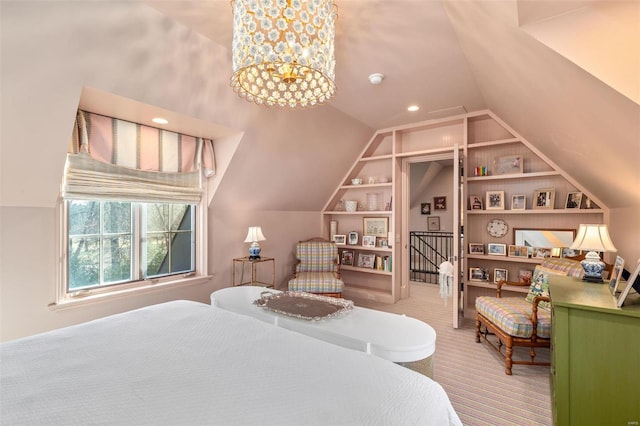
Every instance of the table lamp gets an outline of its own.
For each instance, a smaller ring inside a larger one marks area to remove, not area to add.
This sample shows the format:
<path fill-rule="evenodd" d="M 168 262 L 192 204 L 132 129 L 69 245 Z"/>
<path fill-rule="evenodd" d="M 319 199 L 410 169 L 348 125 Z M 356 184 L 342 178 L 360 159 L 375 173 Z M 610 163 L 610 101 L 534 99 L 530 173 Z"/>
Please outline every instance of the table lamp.
<path fill-rule="evenodd" d="M 251 226 L 248 228 L 248 232 L 244 242 L 250 242 L 252 243 L 249 248 L 249 259 L 260 259 L 260 254 L 261 250 L 259 246 L 258 241 L 262 241 L 266 240 L 260 226 Z"/>
<path fill-rule="evenodd" d="M 570 248 L 580 250 L 587 250 L 588 252 L 585 257 L 581 262 L 584 272 L 583 280 L 598 283 L 603 283 L 602 275 L 605 265 L 601 260 L 598 252 L 616 252 L 617 250 L 613 244 L 609 235 L 607 225 L 601 224 L 580 224 L 576 237 Z"/>

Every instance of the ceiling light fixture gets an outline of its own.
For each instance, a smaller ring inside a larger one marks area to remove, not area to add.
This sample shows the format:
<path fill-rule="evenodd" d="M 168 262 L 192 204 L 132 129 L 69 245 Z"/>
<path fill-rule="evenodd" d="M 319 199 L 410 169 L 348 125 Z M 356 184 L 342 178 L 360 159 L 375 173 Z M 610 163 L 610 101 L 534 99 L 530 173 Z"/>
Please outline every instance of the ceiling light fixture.
<path fill-rule="evenodd" d="M 381 84 L 382 80 L 384 79 L 384 75 L 379 73 L 375 73 L 373 74 L 372 74 L 368 77 L 371 84 L 373 85 L 377 85 Z"/>
<path fill-rule="evenodd" d="M 156 118 L 152 118 L 152 122 L 156 123 L 157 124 L 168 124 L 168 120 L 160 117 L 154 117 Z"/>
<path fill-rule="evenodd" d="M 419 110 L 419 106 L 415 105 L 411 105 L 406 109 L 410 112 L 414 112 Z"/>
<path fill-rule="evenodd" d="M 231 84 L 234 91 L 247 100 L 263 105 L 295 108 L 314 106 L 324 103 L 334 95 L 336 90 L 334 81 L 335 73 L 334 43 L 337 8 L 332 0 L 232 0 L 234 18 L 232 47 L 233 69 Z"/>

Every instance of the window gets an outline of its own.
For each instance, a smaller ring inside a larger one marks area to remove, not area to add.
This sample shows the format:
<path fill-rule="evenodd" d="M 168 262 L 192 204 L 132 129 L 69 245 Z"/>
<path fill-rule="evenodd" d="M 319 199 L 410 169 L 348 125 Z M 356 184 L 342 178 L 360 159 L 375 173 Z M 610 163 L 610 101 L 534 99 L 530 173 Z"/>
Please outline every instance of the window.
<path fill-rule="evenodd" d="M 106 286 L 193 272 L 195 271 L 195 234 L 194 230 L 196 206 L 188 204 L 144 203 L 113 201 L 79 200 L 68 200 L 66 205 L 67 235 L 67 257 L 66 292 L 71 293 Z"/>

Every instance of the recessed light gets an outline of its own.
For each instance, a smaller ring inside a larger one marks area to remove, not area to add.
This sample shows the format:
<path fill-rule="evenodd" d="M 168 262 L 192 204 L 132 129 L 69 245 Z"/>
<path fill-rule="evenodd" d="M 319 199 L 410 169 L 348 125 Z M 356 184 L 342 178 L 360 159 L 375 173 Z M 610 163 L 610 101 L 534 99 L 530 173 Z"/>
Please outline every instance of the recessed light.
<path fill-rule="evenodd" d="M 419 110 L 419 106 L 415 105 L 411 105 L 406 109 L 410 112 L 414 112 Z"/>
<path fill-rule="evenodd" d="M 168 120 L 165 119 L 160 117 L 156 117 L 152 119 L 153 122 L 159 124 L 168 124 Z"/>

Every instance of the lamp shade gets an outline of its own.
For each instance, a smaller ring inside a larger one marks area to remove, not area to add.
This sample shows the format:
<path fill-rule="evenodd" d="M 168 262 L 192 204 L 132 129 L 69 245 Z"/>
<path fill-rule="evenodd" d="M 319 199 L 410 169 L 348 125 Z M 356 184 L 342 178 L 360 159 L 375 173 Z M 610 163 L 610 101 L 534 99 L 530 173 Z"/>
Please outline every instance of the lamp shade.
<path fill-rule="evenodd" d="M 580 224 L 576 237 L 570 248 L 580 250 L 602 252 L 616 252 L 617 250 L 612 241 L 609 235 L 607 225 L 603 224 Z"/>
<path fill-rule="evenodd" d="M 260 226 L 252 226 L 248 228 L 248 232 L 246 238 L 244 242 L 250 242 L 265 241 L 266 239 L 262 231 Z"/>

